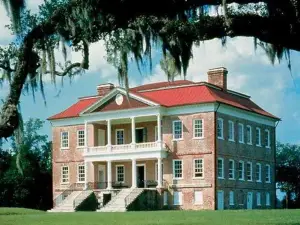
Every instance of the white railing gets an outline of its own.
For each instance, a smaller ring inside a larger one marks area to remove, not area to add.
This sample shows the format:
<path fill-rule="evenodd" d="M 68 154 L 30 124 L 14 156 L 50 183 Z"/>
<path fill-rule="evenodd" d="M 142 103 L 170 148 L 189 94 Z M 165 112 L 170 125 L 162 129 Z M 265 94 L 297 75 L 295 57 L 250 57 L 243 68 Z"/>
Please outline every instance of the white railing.
<path fill-rule="evenodd" d="M 132 145 L 130 144 L 124 144 L 122 145 L 112 145 L 111 150 L 113 151 L 117 151 L 126 150 L 124 151 L 132 149 Z"/>
<path fill-rule="evenodd" d="M 165 148 L 165 145 L 161 143 L 157 142 L 143 142 L 145 143 L 128 144 L 118 145 L 106 146 L 102 146 L 88 147 L 86 151 L 87 154 L 107 153 L 111 151 L 113 152 L 120 151 L 134 151 L 152 149 L 158 149 Z"/>
<path fill-rule="evenodd" d="M 103 152 L 107 151 L 107 146 L 97 146 L 93 147 L 88 147 L 87 149 L 87 153 L 92 153 Z"/>

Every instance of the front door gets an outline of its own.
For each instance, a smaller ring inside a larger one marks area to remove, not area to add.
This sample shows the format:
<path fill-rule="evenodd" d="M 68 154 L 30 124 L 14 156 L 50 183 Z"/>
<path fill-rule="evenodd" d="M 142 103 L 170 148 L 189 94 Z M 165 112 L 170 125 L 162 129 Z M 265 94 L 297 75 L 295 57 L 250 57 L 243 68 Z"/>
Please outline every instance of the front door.
<path fill-rule="evenodd" d="M 224 208 L 224 192 L 222 191 L 218 191 L 217 194 L 217 205 L 218 203 L 217 208 L 219 210 L 223 210 Z"/>
<path fill-rule="evenodd" d="M 105 146 L 105 130 L 101 129 L 98 129 L 98 146 Z"/>
<path fill-rule="evenodd" d="M 103 165 L 99 165 L 98 168 L 98 178 L 97 189 L 104 189 L 106 188 L 105 177 L 105 166 Z"/>
<path fill-rule="evenodd" d="M 144 188 L 145 186 L 145 166 L 143 165 L 137 165 L 137 187 L 140 188 Z"/>
<path fill-rule="evenodd" d="M 144 128 L 136 128 L 136 143 L 140 143 L 145 142 L 144 139 Z"/>
<path fill-rule="evenodd" d="M 252 192 L 248 192 L 247 197 L 247 209 L 252 209 L 253 203 L 253 197 Z"/>

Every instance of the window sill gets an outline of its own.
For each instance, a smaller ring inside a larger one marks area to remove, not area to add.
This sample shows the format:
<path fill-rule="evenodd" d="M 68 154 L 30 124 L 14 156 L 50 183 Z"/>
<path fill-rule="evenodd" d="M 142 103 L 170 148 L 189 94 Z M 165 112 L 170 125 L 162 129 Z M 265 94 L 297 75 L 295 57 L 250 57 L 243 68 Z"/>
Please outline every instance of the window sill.
<path fill-rule="evenodd" d="M 238 179 L 238 181 L 245 181 L 245 179 Z"/>
<path fill-rule="evenodd" d="M 271 147 L 270 146 L 266 146 L 266 149 L 271 149 Z"/>
<path fill-rule="evenodd" d="M 271 182 L 264 182 L 267 184 L 271 184 Z"/>
<path fill-rule="evenodd" d="M 256 180 L 257 183 L 262 183 L 262 181 L 260 180 Z"/>
<path fill-rule="evenodd" d="M 204 177 L 194 177 L 191 179 L 196 180 L 204 180 Z"/>
<path fill-rule="evenodd" d="M 249 142 L 246 144 L 251 145 L 252 145 L 252 142 Z"/>
<path fill-rule="evenodd" d="M 69 147 L 65 148 L 60 148 L 61 151 L 68 150 L 69 150 Z"/>
<path fill-rule="evenodd" d="M 227 180 L 232 180 L 232 181 L 236 179 L 234 178 L 230 178 Z"/>
<path fill-rule="evenodd" d="M 253 182 L 253 180 L 246 180 L 249 182 Z"/>
<path fill-rule="evenodd" d="M 78 146 L 75 148 L 80 149 L 84 149 L 86 147 L 84 146 Z"/>
<path fill-rule="evenodd" d="M 262 145 L 256 145 L 256 147 L 262 147 Z"/>
<path fill-rule="evenodd" d="M 223 177 L 218 177 L 218 179 L 222 180 L 226 179 Z"/>
<path fill-rule="evenodd" d="M 173 178 L 173 180 L 183 180 L 183 176 L 182 178 Z"/>
<path fill-rule="evenodd" d="M 236 142 L 235 141 L 234 139 L 228 139 L 228 141 L 232 142 Z"/>
<path fill-rule="evenodd" d="M 203 137 L 193 137 L 194 140 L 203 140 L 205 138 Z"/>
<path fill-rule="evenodd" d="M 67 182 L 61 182 L 60 185 L 69 185 L 71 183 Z"/>
<path fill-rule="evenodd" d="M 224 140 L 224 137 L 216 137 L 220 140 Z"/>
<path fill-rule="evenodd" d="M 178 139 L 172 139 L 173 142 L 178 141 L 182 141 L 184 139 L 182 138 Z"/>
<path fill-rule="evenodd" d="M 77 181 L 77 183 L 84 184 L 86 182 L 84 181 Z"/>

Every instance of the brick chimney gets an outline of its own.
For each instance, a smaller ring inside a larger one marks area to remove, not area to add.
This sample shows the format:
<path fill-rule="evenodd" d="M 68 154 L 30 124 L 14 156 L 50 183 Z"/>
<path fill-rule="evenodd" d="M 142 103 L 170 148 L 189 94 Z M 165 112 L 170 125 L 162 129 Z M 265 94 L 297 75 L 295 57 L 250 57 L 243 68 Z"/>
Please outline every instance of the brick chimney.
<path fill-rule="evenodd" d="M 208 77 L 208 83 L 221 87 L 224 90 L 222 91 L 226 91 L 227 89 L 227 74 L 228 72 L 226 68 L 222 67 L 218 68 L 209 69 L 208 73 L 207 71 Z"/>
<path fill-rule="evenodd" d="M 97 91 L 99 96 L 103 97 L 104 96 L 108 93 L 113 89 L 114 89 L 114 85 L 110 83 L 106 83 L 108 84 L 102 84 L 97 86 Z"/>

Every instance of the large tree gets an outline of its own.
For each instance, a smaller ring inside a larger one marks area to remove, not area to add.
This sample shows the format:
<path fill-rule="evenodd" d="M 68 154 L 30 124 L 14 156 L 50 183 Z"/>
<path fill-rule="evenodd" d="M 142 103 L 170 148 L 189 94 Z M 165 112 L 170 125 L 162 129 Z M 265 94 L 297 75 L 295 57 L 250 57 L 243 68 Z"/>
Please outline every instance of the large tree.
<path fill-rule="evenodd" d="M 10 81 L 10 89 L 2 107 L 0 117 L 0 137 L 10 137 L 19 125 L 18 105 L 22 90 L 27 90 L 31 87 L 33 93 L 39 88 L 43 94 L 43 76 L 51 73 L 53 83 L 59 77 L 69 76 L 71 77 L 88 69 L 89 65 L 89 44 L 104 39 L 107 51 L 107 60 L 117 68 L 121 84 L 128 86 L 127 72 L 128 66 L 128 58 L 133 57 L 139 66 L 144 64 L 145 60 L 149 59 L 151 68 L 151 48 L 152 44 L 160 45 L 164 56 L 170 54 L 173 58 L 176 69 L 185 75 L 190 60 L 192 56 L 192 46 L 201 42 L 219 37 L 224 45 L 227 37 L 245 36 L 254 38 L 254 43 L 264 48 L 273 62 L 276 57 L 280 59 L 285 55 L 289 60 L 289 49 L 300 51 L 300 14 L 300 0 L 158 0 L 145 1 L 135 0 L 48 0 L 41 6 L 38 14 L 34 15 L 22 8 L 24 1 L 2 0 L 8 7 L 13 19 L 13 24 L 10 28 L 18 36 L 17 41 L 6 48 L 0 49 L 0 67 L 6 73 L 2 78 Z M 82 51 L 83 58 L 81 62 L 71 62 L 66 60 L 64 64 L 56 62 L 53 51 L 60 46 L 62 53 L 66 55 L 66 45 L 70 45 L 74 51 Z M 221 7 L 224 13 L 213 15 L 208 13 L 210 8 Z"/>

